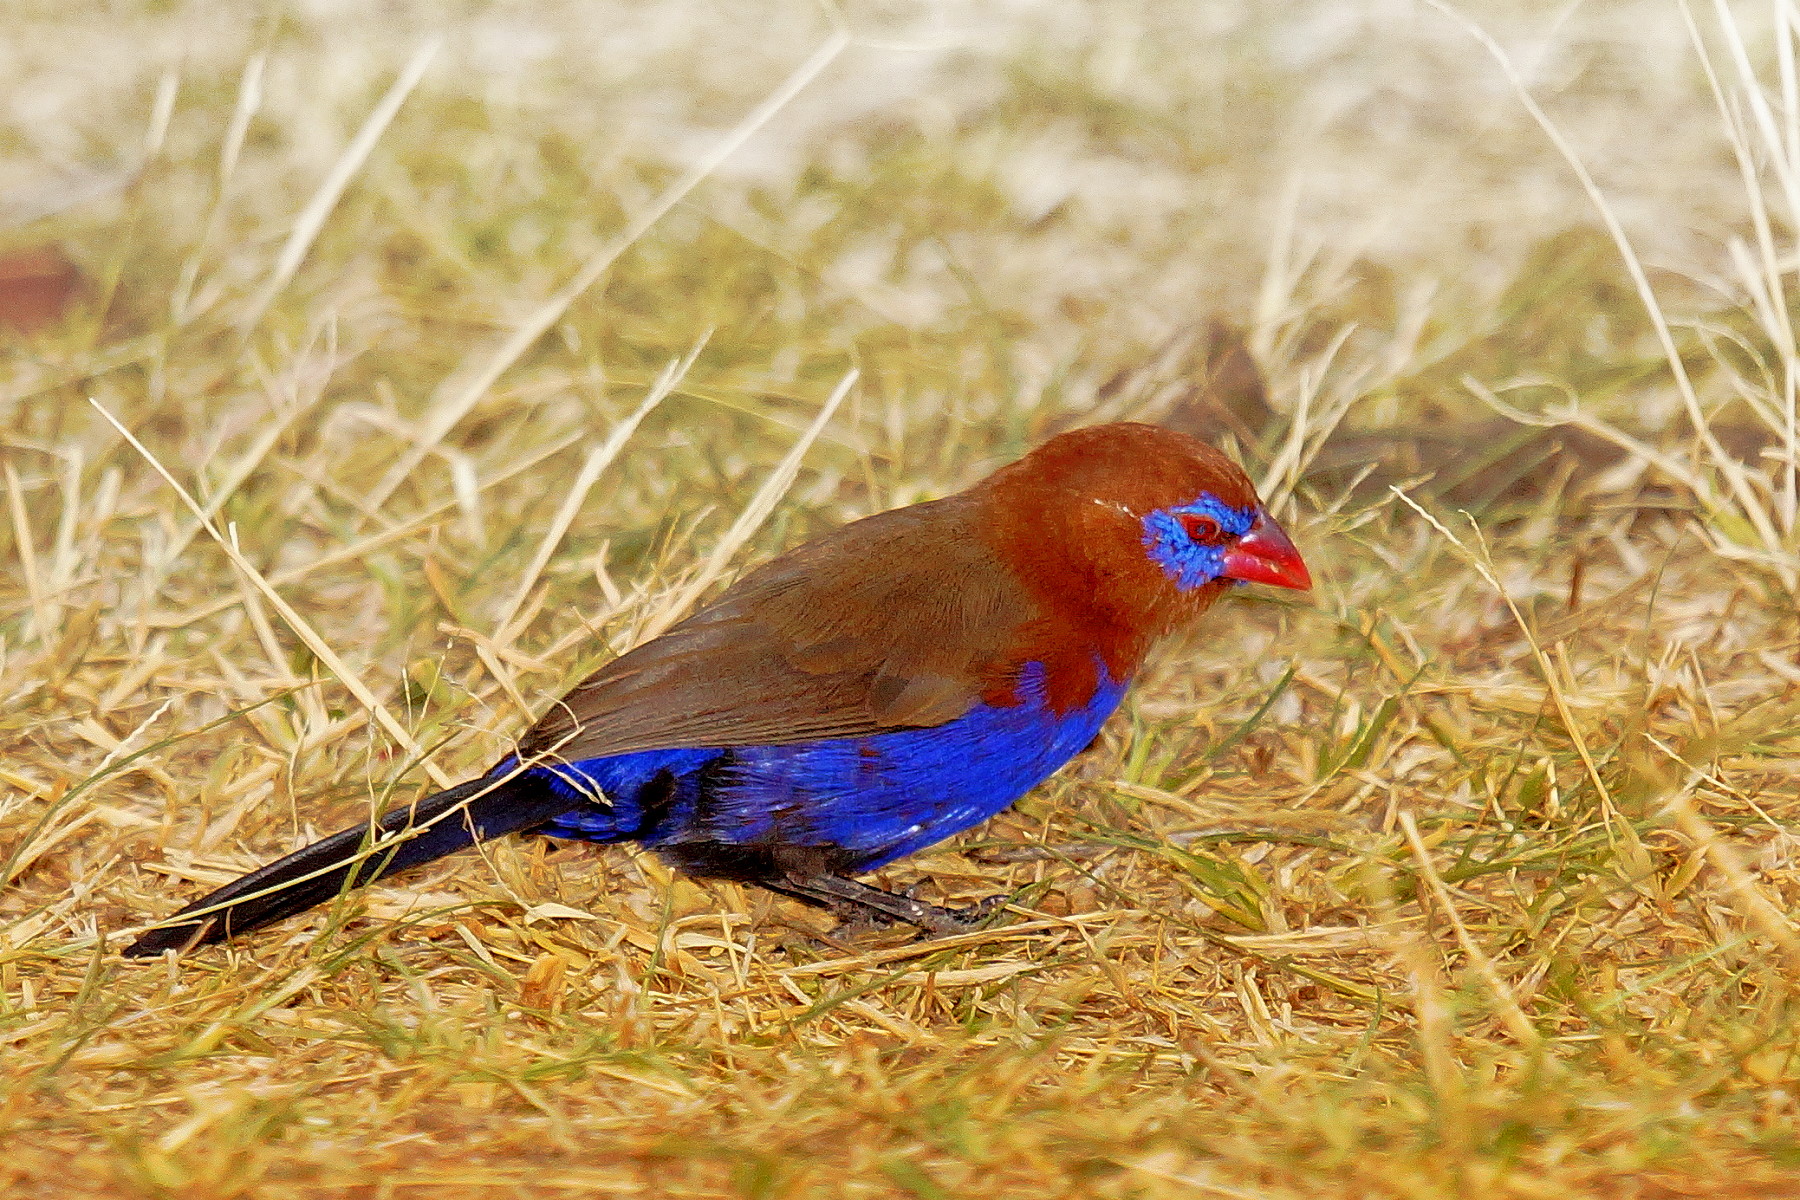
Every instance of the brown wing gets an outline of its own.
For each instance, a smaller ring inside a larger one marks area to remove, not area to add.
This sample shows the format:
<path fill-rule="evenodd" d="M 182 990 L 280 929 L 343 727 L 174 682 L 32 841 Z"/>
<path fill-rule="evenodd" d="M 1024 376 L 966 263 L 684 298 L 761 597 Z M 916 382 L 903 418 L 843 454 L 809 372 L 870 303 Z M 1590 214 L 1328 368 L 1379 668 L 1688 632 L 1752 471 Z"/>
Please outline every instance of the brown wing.
<path fill-rule="evenodd" d="M 719 599 L 660 636 L 607 664 L 555 704 L 520 741 L 520 755 L 574 761 L 658 748 L 769 745 L 941 724 L 961 716 L 980 699 L 984 673 L 1003 660 L 1020 627 L 1036 615 L 1033 603 L 974 531 L 971 499 L 963 494 L 868 517 L 774 559 L 730 587 Z"/>

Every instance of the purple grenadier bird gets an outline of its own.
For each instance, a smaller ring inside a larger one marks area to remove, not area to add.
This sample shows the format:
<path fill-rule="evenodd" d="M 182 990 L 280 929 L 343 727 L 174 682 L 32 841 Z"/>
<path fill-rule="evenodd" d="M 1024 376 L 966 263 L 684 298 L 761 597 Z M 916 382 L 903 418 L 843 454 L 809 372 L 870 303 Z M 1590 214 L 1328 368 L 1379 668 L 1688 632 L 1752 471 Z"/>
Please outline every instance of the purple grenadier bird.
<path fill-rule="evenodd" d="M 223 940 L 311 908 L 341 892 L 504 834 L 526 832 L 606 843 L 638 841 L 687 874 L 745 881 L 847 915 L 899 920 L 936 934 L 965 928 L 989 907 L 951 910 L 872 887 L 854 878 L 989 819 L 1055 772 L 1095 738 L 1159 637 L 1200 616 L 1235 582 L 1307 590 L 1311 578 L 1294 545 L 1261 505 L 1246 474 L 1223 453 L 1180 432 L 1124 422 L 1066 432 L 961 493 L 861 519 L 768 561 L 669 631 L 611 661 L 557 702 L 487 774 L 320 841 L 217 890 L 144 933 L 124 953 L 140 957 Z"/>

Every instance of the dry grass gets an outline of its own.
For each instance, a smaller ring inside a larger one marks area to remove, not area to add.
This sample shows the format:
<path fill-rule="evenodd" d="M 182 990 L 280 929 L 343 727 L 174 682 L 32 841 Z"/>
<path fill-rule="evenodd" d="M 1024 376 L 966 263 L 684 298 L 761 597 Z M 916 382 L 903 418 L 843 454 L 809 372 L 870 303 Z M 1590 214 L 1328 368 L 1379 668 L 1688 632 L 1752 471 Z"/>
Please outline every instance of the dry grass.
<path fill-rule="evenodd" d="M 0 249 L 60 240 L 87 279 L 72 317 L 4 348 L 0 764 L 0 1041 L 7 1196 L 566 1195 L 1276 1197 L 1791 1196 L 1799 1191 L 1800 621 L 1796 615 L 1794 274 L 1800 139 L 1792 57 L 1751 14 L 1695 13 L 1717 101 L 1679 6 L 1635 1 L 1540 13 L 1472 7 L 1592 185 L 1591 197 L 1487 50 L 1447 13 L 1403 3 L 1282 5 L 1250 18 L 1176 1 L 985 12 L 892 5 L 852 14 L 847 48 L 812 6 L 548 3 L 447 16 L 441 7 L 8 6 L 0 116 Z M 984 830 L 886 873 L 954 898 L 1017 890 L 1009 924 L 942 942 L 833 938 L 823 917 L 764 895 L 685 882 L 624 849 L 501 843 L 183 963 L 120 961 L 119 932 L 303 840 L 489 762 L 545 701 L 740 564 L 859 514 L 953 489 L 1068 420 L 1155 410 L 1172 392 L 1145 364 L 1213 308 L 1247 322 L 1285 418 L 1243 453 L 1264 472 L 1322 585 L 1305 601 L 1243 596 L 1145 678 L 1097 752 Z M 1586 460 L 1552 442 L 1530 479 L 1472 500 L 1386 469 L 1420 433 L 1481 426 L 1495 408 L 1629 450 Z"/>

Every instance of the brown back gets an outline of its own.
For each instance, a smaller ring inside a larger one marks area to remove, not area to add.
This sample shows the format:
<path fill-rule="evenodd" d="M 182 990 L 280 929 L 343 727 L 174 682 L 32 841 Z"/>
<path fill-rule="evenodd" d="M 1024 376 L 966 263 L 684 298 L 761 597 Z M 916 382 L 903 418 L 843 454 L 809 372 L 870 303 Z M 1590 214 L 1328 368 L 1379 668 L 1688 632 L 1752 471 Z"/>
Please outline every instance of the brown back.
<path fill-rule="evenodd" d="M 771 745 L 941 724 L 964 714 L 979 698 L 989 672 L 1037 608 L 972 530 L 977 502 L 965 493 L 861 519 L 776 558 L 748 574 L 712 603 L 663 634 L 607 664 L 561 699 L 520 741 L 520 754 L 574 761 L 654 748 Z"/>

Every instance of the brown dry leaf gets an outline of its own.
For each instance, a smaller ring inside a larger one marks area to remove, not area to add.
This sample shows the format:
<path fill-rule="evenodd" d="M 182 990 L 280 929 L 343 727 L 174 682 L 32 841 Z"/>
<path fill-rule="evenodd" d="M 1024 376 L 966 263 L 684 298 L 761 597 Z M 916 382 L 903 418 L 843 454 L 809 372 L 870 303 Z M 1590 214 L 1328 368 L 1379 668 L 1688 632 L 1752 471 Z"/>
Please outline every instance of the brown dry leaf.
<path fill-rule="evenodd" d="M 60 322 L 74 304 L 82 289 L 82 275 L 75 263 L 57 246 L 41 246 L 0 253 L 0 327 L 27 336 L 41 332 Z"/>

